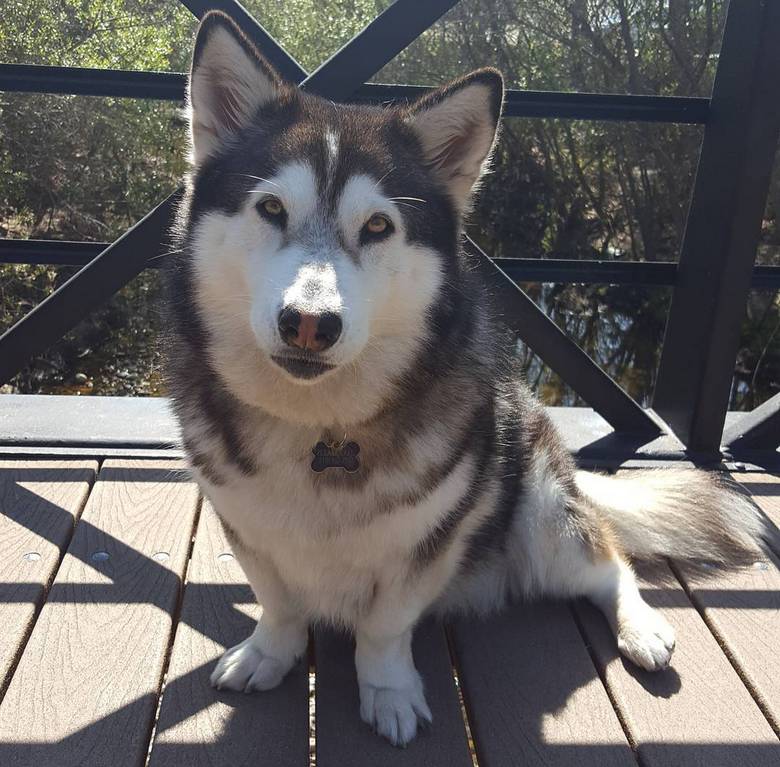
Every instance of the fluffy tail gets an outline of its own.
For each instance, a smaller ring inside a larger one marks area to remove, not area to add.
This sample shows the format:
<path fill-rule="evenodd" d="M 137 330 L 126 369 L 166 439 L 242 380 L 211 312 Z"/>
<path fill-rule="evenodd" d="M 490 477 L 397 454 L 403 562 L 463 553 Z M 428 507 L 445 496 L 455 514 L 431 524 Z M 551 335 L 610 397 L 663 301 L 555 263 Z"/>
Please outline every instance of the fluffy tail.
<path fill-rule="evenodd" d="M 582 472 L 577 472 L 577 484 L 580 490 L 596 507 L 599 516 L 605 523 L 625 555 L 638 559 L 669 557 L 680 560 L 716 562 L 727 565 L 736 565 L 754 561 L 762 555 L 762 540 L 767 537 L 766 519 L 748 498 L 726 485 L 722 478 L 701 471 L 674 469 L 631 470 L 615 477 Z"/>

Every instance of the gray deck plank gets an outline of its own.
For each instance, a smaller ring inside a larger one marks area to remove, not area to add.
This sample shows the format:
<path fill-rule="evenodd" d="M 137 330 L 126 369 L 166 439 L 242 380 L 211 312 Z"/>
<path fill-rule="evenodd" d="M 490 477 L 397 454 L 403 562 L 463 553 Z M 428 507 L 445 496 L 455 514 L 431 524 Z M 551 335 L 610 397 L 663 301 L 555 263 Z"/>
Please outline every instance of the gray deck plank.
<path fill-rule="evenodd" d="M 750 473 L 735 472 L 731 476 L 749 493 L 753 500 L 766 515 L 773 524 L 769 540 L 769 544 L 776 555 L 780 557 L 780 476 L 764 473 Z"/>
<path fill-rule="evenodd" d="M 456 660 L 480 767 L 508 767 L 512 765 L 559 765 L 563 767 L 635 767 L 636 762 L 600 679 L 586 649 L 568 604 L 545 602 L 514 607 L 503 614 L 484 621 L 459 620 L 451 626 Z"/>
<path fill-rule="evenodd" d="M 35 618 L 73 532 L 75 522 L 85 503 L 97 471 L 97 461 L 9 460 L 0 463 L 0 604 L 0 697 L 10 681 L 12 672 L 30 633 Z"/>
<path fill-rule="evenodd" d="M 316 680 L 316 747 L 317 767 L 472 767 L 472 763 L 454 681 L 444 629 L 439 623 L 431 620 L 423 623 L 415 634 L 413 649 L 416 664 L 423 678 L 428 702 L 434 715 L 432 728 L 423 731 L 404 749 L 395 748 L 377 735 L 360 719 L 357 682 L 354 666 L 354 644 L 348 637 L 324 630 L 315 636 Z"/>
<path fill-rule="evenodd" d="M 108 461 L 102 468 L 0 709 L 0 765 L 69 767 L 79 765 L 110 765 L 114 767 L 140 767 L 144 761 L 183 573 L 186 565 L 198 497 L 195 486 L 180 475 L 181 464 L 168 461 Z"/>
<path fill-rule="evenodd" d="M 246 695 L 234 692 L 217 692 L 209 686 L 209 675 L 223 650 L 247 638 L 260 612 L 237 560 L 229 558 L 230 549 L 216 515 L 208 502 L 204 502 L 198 526 L 179 623 L 173 648 L 149 767 L 200 766 L 307 767 L 309 754 L 308 671 L 305 663 L 299 663 L 278 688 L 272 691 Z"/>
<path fill-rule="evenodd" d="M 780 735 L 780 662 L 778 658 L 778 645 L 780 641 L 780 558 L 771 553 L 753 566 L 730 571 L 718 568 L 707 571 L 706 578 L 692 568 L 681 564 L 675 564 L 675 571 L 715 636 L 743 679 L 777 734 Z M 762 474 L 738 474 L 731 475 L 734 479 L 757 491 L 755 500 L 776 522 L 780 522 L 780 478 Z"/>
<path fill-rule="evenodd" d="M 732 571 L 717 569 L 708 571 L 706 581 L 692 568 L 678 564 L 674 566 L 695 605 L 702 612 L 707 624 L 739 672 L 777 734 L 780 735 L 780 661 L 778 657 L 780 632 L 780 561 L 770 554 L 767 560 L 757 562 L 755 566 Z"/>
<path fill-rule="evenodd" d="M 652 673 L 641 670 L 619 657 L 615 639 L 602 615 L 588 604 L 579 601 L 575 608 L 619 713 L 644 767 L 673 767 L 695 765 L 710 767 L 775 767 L 780 759 L 780 745 L 771 727 L 698 613 L 667 567 L 661 566 L 657 571 L 642 569 L 642 592 L 649 604 L 661 610 L 677 631 L 677 643 L 670 670 Z"/>

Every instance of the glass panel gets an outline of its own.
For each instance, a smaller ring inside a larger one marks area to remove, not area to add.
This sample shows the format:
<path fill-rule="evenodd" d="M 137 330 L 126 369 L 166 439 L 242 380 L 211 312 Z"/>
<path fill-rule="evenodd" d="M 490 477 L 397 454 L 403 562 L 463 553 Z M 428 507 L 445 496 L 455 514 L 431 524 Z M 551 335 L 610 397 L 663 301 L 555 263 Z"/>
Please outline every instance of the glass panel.
<path fill-rule="evenodd" d="M 76 0 L 4 0 L 0 24 L 0 62 L 144 70 L 181 71 L 189 67 L 190 41 L 197 23 L 192 13 L 176 0 L 100 0 L 94 3 Z"/>
<path fill-rule="evenodd" d="M 503 70 L 509 87 L 522 89 L 691 96 L 706 96 L 710 94 L 721 41 L 726 2 L 722 0 L 691 0 L 669 3 L 656 0 L 543 0 L 463 0 L 439 22 L 377 76 L 376 82 L 437 83 L 477 67 L 491 65 Z"/>
<path fill-rule="evenodd" d="M 772 177 L 770 183 L 765 211 L 757 254 L 757 264 L 780 266 L 780 143 L 778 147 L 775 157 Z"/>
<path fill-rule="evenodd" d="M 740 344 L 733 378 L 729 410 L 750 410 L 756 407 L 780 391 L 780 292 L 764 291 L 753 291 L 750 295 L 740 335 Z"/>
<path fill-rule="evenodd" d="M 388 6 L 392 4 L 392 0 L 247 0 L 243 5 L 282 46 L 309 72 L 315 69 L 359 32 Z"/>
<path fill-rule="evenodd" d="M 552 320 L 637 401 L 644 406 L 649 406 L 655 379 L 672 288 L 658 287 L 589 285 L 544 285 L 527 283 L 522 286 Z M 568 386 L 525 347 L 521 348 L 527 379 L 544 403 L 550 405 L 585 405 Z"/>
<path fill-rule="evenodd" d="M 605 123 L 517 118 L 505 121 L 491 174 L 487 175 L 472 218 L 474 235 L 489 252 L 497 256 L 677 261 L 702 135 L 700 126 L 651 124 Z"/>
<path fill-rule="evenodd" d="M 89 395 L 158 396 L 165 394 L 162 379 L 163 289 L 161 275 L 158 271 L 149 270 L 141 275 L 29 365 L 8 384 L 0 388 L 4 392 Z M 28 296 L 26 308 L 20 300 L 17 307 L 28 309 L 56 287 L 63 283 L 75 270 L 70 268 L 18 267 L 0 265 L 0 285 L 4 287 L 3 296 L 8 292 Z"/>
<path fill-rule="evenodd" d="M 0 236 L 103 241 L 114 240 L 177 187 L 186 167 L 186 130 L 176 105 L 168 102 L 69 96 L 4 94 L 0 117 Z"/>

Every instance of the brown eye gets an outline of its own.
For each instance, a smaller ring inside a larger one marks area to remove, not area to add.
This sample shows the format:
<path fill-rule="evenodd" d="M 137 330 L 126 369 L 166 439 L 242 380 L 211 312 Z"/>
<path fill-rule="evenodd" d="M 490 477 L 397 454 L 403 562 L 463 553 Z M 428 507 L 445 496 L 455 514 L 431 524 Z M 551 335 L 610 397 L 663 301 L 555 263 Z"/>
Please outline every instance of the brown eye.
<path fill-rule="evenodd" d="M 256 208 L 260 216 L 279 228 L 283 230 L 286 228 L 287 220 L 287 213 L 281 201 L 275 197 L 268 197 L 258 202 Z"/>
<path fill-rule="evenodd" d="M 366 223 L 365 227 L 368 232 L 372 234 L 381 234 L 387 231 L 390 225 L 388 219 L 381 215 L 375 214 Z"/>
<path fill-rule="evenodd" d="M 269 216 L 281 216 L 284 212 L 284 208 L 281 202 L 276 198 L 268 198 L 262 202 L 262 208 Z"/>

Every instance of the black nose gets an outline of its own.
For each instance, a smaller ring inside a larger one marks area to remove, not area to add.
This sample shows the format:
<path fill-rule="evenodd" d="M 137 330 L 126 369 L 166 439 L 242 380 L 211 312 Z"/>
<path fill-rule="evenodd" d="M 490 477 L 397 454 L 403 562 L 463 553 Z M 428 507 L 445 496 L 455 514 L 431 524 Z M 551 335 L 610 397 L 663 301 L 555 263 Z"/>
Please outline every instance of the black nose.
<path fill-rule="evenodd" d="M 326 312 L 322 314 L 313 314 L 303 313 L 291 307 L 285 307 L 278 315 L 278 327 L 282 340 L 289 346 L 315 352 L 321 352 L 333 346 L 341 335 L 342 329 L 342 321 L 339 315 L 331 312 Z"/>

